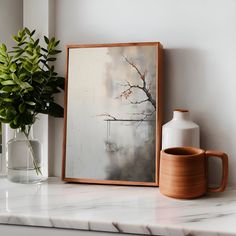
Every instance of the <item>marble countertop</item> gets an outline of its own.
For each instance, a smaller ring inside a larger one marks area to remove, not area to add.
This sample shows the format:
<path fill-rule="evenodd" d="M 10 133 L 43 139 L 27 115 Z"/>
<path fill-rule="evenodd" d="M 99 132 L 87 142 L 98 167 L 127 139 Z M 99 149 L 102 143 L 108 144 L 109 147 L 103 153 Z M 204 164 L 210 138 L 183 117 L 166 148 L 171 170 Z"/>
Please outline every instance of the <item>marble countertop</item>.
<path fill-rule="evenodd" d="M 154 187 L 136 187 L 72 184 L 64 183 L 55 178 L 51 178 L 45 183 L 38 185 L 28 185 L 16 184 L 8 182 L 5 178 L 0 178 L 0 224 L 11 224 L 75 229 L 140 234 L 153 235 L 190 236 L 205 235 L 203 236 L 214 235 L 236 235 L 236 188 L 227 189 L 224 193 L 212 194 L 196 200 L 178 200 L 169 198 L 164 196 L 159 193 L 159 189 Z"/>

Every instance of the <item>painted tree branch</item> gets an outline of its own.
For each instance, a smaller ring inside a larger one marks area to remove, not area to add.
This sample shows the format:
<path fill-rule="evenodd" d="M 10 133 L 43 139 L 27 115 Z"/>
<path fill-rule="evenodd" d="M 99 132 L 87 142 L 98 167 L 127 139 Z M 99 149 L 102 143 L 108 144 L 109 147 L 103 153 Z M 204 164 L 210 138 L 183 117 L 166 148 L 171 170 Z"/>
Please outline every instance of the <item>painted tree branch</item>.
<path fill-rule="evenodd" d="M 104 120 L 120 121 L 134 121 L 139 122 L 139 125 L 144 121 L 148 119 L 150 117 L 155 113 L 155 110 L 151 111 L 153 112 L 147 113 L 144 112 L 136 113 L 131 114 L 137 116 L 143 116 L 142 118 L 138 118 L 134 119 L 130 118 L 131 119 L 126 119 L 118 118 L 114 116 L 109 114 L 110 113 L 105 113 L 97 115 L 97 116 L 101 117 L 105 117 L 108 118 Z"/>
<path fill-rule="evenodd" d="M 138 126 L 144 121 L 151 117 L 155 112 L 156 110 L 156 101 L 152 96 L 150 92 L 150 83 L 148 86 L 146 80 L 147 71 L 146 70 L 143 74 L 141 71 L 135 64 L 126 57 L 124 55 L 125 60 L 137 73 L 142 82 L 142 85 L 136 84 L 130 84 L 132 83 L 128 81 L 127 80 L 125 84 L 121 84 L 121 86 L 125 87 L 125 90 L 121 92 L 121 94 L 116 98 L 123 98 L 127 99 L 130 103 L 131 104 L 141 104 L 146 102 L 150 102 L 154 108 L 153 111 L 146 113 L 147 112 L 133 113 L 132 115 L 137 116 L 135 117 L 139 116 L 138 119 L 120 119 L 108 113 L 104 113 L 96 116 L 98 116 L 105 117 L 110 120 L 115 121 L 130 121 L 132 120 L 138 122 Z M 140 101 L 134 101 L 128 98 L 132 95 L 135 88 L 144 92 L 146 96 L 146 98 Z"/>
<path fill-rule="evenodd" d="M 98 116 L 105 117 L 109 118 L 113 120 L 119 120 L 117 118 L 107 113 L 103 113 L 103 114 L 96 115 Z"/>
<path fill-rule="evenodd" d="M 150 113 L 145 114 L 143 118 L 141 119 L 140 120 L 138 126 L 149 117 L 150 117 L 154 114 L 156 110 L 154 110 Z"/>
<path fill-rule="evenodd" d="M 143 91 L 146 95 L 147 97 L 148 98 L 141 101 L 131 102 L 133 104 L 139 104 L 145 102 L 150 102 L 155 109 L 156 111 L 156 101 L 152 96 L 150 92 L 150 89 L 147 87 L 146 78 L 147 71 L 146 70 L 143 74 L 137 66 L 126 57 L 124 57 L 126 62 L 133 68 L 135 69 L 139 76 L 142 81 L 142 86 L 136 84 L 132 84 L 128 81 L 125 82 L 127 83 L 126 85 L 128 88 L 121 93 L 118 97 L 120 98 L 124 97 L 126 100 L 132 94 L 132 90 L 135 89 L 139 89 Z"/>
<path fill-rule="evenodd" d="M 138 101 L 133 101 L 129 100 L 130 103 L 133 104 L 139 104 L 149 101 L 147 98 L 146 100 Z"/>
<path fill-rule="evenodd" d="M 134 68 L 137 72 L 142 80 L 145 81 L 146 72 L 143 74 L 141 73 L 137 66 L 126 57 L 124 57 L 126 62 Z"/>

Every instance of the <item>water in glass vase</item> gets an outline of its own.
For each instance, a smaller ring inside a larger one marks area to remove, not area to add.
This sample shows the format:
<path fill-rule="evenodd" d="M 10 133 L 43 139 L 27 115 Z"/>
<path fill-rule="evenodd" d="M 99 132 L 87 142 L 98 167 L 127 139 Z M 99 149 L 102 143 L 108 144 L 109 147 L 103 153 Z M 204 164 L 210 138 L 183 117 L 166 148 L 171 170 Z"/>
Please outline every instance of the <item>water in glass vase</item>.
<path fill-rule="evenodd" d="M 32 131 L 28 136 L 18 128 L 15 132 L 14 138 L 10 140 L 7 145 L 7 157 L 8 175 L 8 179 L 13 182 L 20 183 L 36 183 L 40 182 L 44 180 L 44 178 L 41 172 L 41 159 L 42 161 L 41 155 L 42 151 L 40 142 L 37 140 L 32 138 Z"/>

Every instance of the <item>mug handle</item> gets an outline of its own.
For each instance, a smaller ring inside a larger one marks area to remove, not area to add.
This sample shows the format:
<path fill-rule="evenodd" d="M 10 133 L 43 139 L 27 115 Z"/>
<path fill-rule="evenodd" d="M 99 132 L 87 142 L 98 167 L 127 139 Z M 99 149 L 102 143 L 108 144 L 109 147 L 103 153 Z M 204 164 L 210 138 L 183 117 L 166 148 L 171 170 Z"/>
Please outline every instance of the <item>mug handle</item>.
<path fill-rule="evenodd" d="M 221 183 L 219 187 L 213 188 L 208 187 L 208 192 L 223 192 L 227 184 L 228 176 L 228 157 L 226 153 L 221 152 L 217 151 L 207 150 L 205 153 L 206 157 L 208 157 L 212 156 L 220 158 L 222 162 L 222 178 Z"/>

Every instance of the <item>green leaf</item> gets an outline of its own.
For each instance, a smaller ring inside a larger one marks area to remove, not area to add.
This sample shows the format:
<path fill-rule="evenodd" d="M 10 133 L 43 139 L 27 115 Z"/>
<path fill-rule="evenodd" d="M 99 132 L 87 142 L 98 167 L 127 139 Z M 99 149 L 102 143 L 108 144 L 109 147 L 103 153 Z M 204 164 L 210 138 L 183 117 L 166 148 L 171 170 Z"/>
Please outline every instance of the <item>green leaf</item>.
<path fill-rule="evenodd" d="M 48 58 L 47 61 L 56 61 L 56 58 L 52 57 L 50 58 Z"/>
<path fill-rule="evenodd" d="M 46 53 L 48 53 L 48 50 L 44 48 L 41 48 L 43 52 L 44 51 Z"/>
<path fill-rule="evenodd" d="M 12 92 L 15 92 L 20 90 L 20 88 L 18 87 L 14 87 L 13 89 L 12 87 Z"/>
<path fill-rule="evenodd" d="M 14 129 L 20 128 L 20 124 L 19 124 L 15 122 L 14 121 L 14 120 L 10 122 L 10 126 L 13 130 Z M 8 123 L 7 121 L 6 123 Z"/>
<path fill-rule="evenodd" d="M 35 55 L 29 50 L 26 50 L 26 53 L 31 56 Z"/>
<path fill-rule="evenodd" d="M 9 78 L 11 77 L 7 74 L 0 74 L 0 78 L 1 78 L 5 80 L 11 79 Z"/>
<path fill-rule="evenodd" d="M 3 86 L 1 90 L 5 92 L 11 92 L 12 90 L 12 86 L 4 86 L 4 88 Z"/>
<path fill-rule="evenodd" d="M 33 77 L 33 80 L 38 83 L 41 84 L 44 82 L 44 78 L 40 77 Z"/>
<path fill-rule="evenodd" d="M 56 117 L 63 117 L 64 115 L 64 111 L 63 107 L 62 107 L 58 104 L 54 102 L 52 102 L 48 103 L 48 105 L 46 110 L 47 110 L 49 115 Z"/>
<path fill-rule="evenodd" d="M 20 42 L 19 38 L 17 37 L 19 36 L 13 35 L 12 37 L 14 41 L 18 42 L 16 43 Z"/>
<path fill-rule="evenodd" d="M 3 119 L 3 116 L 5 119 L 6 115 L 6 109 L 4 108 L 5 109 L 1 109 L 0 111 L 0 115 Z"/>
<path fill-rule="evenodd" d="M 23 68 L 29 72 L 31 72 L 32 68 L 26 61 L 24 64 L 23 62 Z"/>
<path fill-rule="evenodd" d="M 55 55 L 62 52 L 61 50 L 52 50 L 51 52 L 50 50 L 50 55 Z"/>
<path fill-rule="evenodd" d="M 50 66 L 46 63 L 43 65 L 49 70 L 50 70 Z"/>
<path fill-rule="evenodd" d="M 49 82 L 48 85 L 52 86 L 56 87 L 55 86 L 60 88 L 63 89 L 64 89 L 65 80 L 64 77 L 52 77 Z"/>
<path fill-rule="evenodd" d="M 21 80 L 28 76 L 27 73 L 23 73 L 19 75 L 19 77 Z"/>
<path fill-rule="evenodd" d="M 39 41 L 39 39 L 37 39 L 33 45 L 33 49 L 34 48 L 38 45 Z"/>
<path fill-rule="evenodd" d="M 46 60 L 42 60 L 42 59 L 39 61 L 45 65 L 47 64 Z"/>
<path fill-rule="evenodd" d="M 47 44 L 49 44 L 49 39 L 45 36 L 44 35 L 44 39 Z"/>
<path fill-rule="evenodd" d="M 5 123 L 9 123 L 11 120 L 12 119 L 0 118 L 0 122 Z"/>
<path fill-rule="evenodd" d="M 33 87 L 27 82 L 22 82 L 20 85 L 22 89 L 29 90 L 33 90 Z"/>
<path fill-rule="evenodd" d="M 32 115 L 28 113 L 24 113 L 20 114 L 20 115 L 18 119 L 18 122 L 22 124 L 27 125 L 33 124 L 35 120 L 33 115 Z"/>
<path fill-rule="evenodd" d="M 8 69 L 8 67 L 0 63 L 0 71 L 4 71 L 3 72 L 7 70 Z M 8 72 L 9 71 L 7 71 L 7 72 Z"/>
<path fill-rule="evenodd" d="M 5 91 L 1 89 L 0 92 L 0 94 L 1 96 L 8 93 L 8 91 Z"/>
<path fill-rule="evenodd" d="M 30 30 L 26 27 L 25 28 L 25 32 L 29 35 L 31 36 L 31 34 Z"/>
<path fill-rule="evenodd" d="M 55 42 L 55 47 L 57 47 L 59 45 L 60 41 L 61 40 L 59 40 Z"/>
<path fill-rule="evenodd" d="M 0 51 L 4 56 L 7 51 L 7 48 L 5 44 L 1 44 L 0 47 Z"/>
<path fill-rule="evenodd" d="M 13 53 L 24 52 L 24 50 L 20 48 L 16 49 L 12 51 L 9 52 Z"/>
<path fill-rule="evenodd" d="M 19 110 L 21 114 L 22 113 L 24 112 L 26 107 L 25 103 L 21 103 L 19 106 Z"/>
<path fill-rule="evenodd" d="M 6 109 L 6 118 L 8 119 L 12 119 L 17 113 L 14 107 L 12 106 L 8 106 L 10 107 L 6 107 L 5 111 Z"/>
<path fill-rule="evenodd" d="M 20 52 L 16 54 L 15 54 L 14 58 L 17 58 L 21 56 L 24 52 L 25 51 L 22 51 Z"/>
<path fill-rule="evenodd" d="M 44 89 L 45 94 L 46 93 L 50 93 L 50 95 L 53 91 L 53 87 L 49 86 L 45 86 Z"/>
<path fill-rule="evenodd" d="M 17 36 L 18 34 L 19 39 L 21 40 L 21 39 L 23 35 L 23 30 L 19 30 Z"/>
<path fill-rule="evenodd" d="M 5 63 L 6 59 L 6 57 L 4 55 L 0 54 L 0 62 Z"/>
<path fill-rule="evenodd" d="M 33 43 L 29 42 L 28 42 L 24 49 L 25 50 L 32 50 L 33 48 Z"/>
<path fill-rule="evenodd" d="M 10 67 L 10 71 L 13 72 L 15 72 L 17 68 L 17 67 L 16 63 L 13 63 Z"/>
<path fill-rule="evenodd" d="M 34 73 L 39 70 L 39 67 L 38 66 L 34 66 L 31 71 L 31 73 Z"/>
<path fill-rule="evenodd" d="M 18 123 L 20 115 L 19 113 L 18 116 L 17 114 L 13 120 L 13 124 L 16 125 L 20 125 L 19 121 Z"/>
<path fill-rule="evenodd" d="M 25 103 L 31 106 L 35 106 L 37 104 L 35 102 L 29 101 L 25 101 Z"/>
<path fill-rule="evenodd" d="M 4 98 L 3 101 L 11 103 L 15 100 L 11 98 Z"/>
<path fill-rule="evenodd" d="M 30 34 L 31 38 L 33 36 L 36 30 L 33 30 Z"/>
<path fill-rule="evenodd" d="M 36 51 L 38 56 L 39 55 L 40 57 L 41 53 L 41 48 L 39 44 L 35 49 L 35 53 Z"/>
<path fill-rule="evenodd" d="M 5 80 L 7 81 L 3 81 L 0 83 L 4 86 L 9 85 L 15 85 L 15 82 L 12 80 Z"/>
<path fill-rule="evenodd" d="M 28 42 L 23 42 L 25 41 L 21 42 L 17 45 L 20 46 L 21 46 L 27 43 Z"/>
<path fill-rule="evenodd" d="M 21 88 L 22 89 L 27 90 L 28 89 L 32 90 L 33 88 L 28 82 L 24 82 L 19 79 L 14 73 L 10 74 L 12 75 L 13 82 L 14 80 Z"/>
<path fill-rule="evenodd" d="M 53 89 L 53 93 L 60 93 L 62 91 L 60 90 L 59 89 L 54 87 Z"/>
<path fill-rule="evenodd" d="M 12 73 L 11 76 L 13 81 L 14 81 L 18 84 L 20 84 L 21 81 L 19 80 L 15 73 Z"/>

